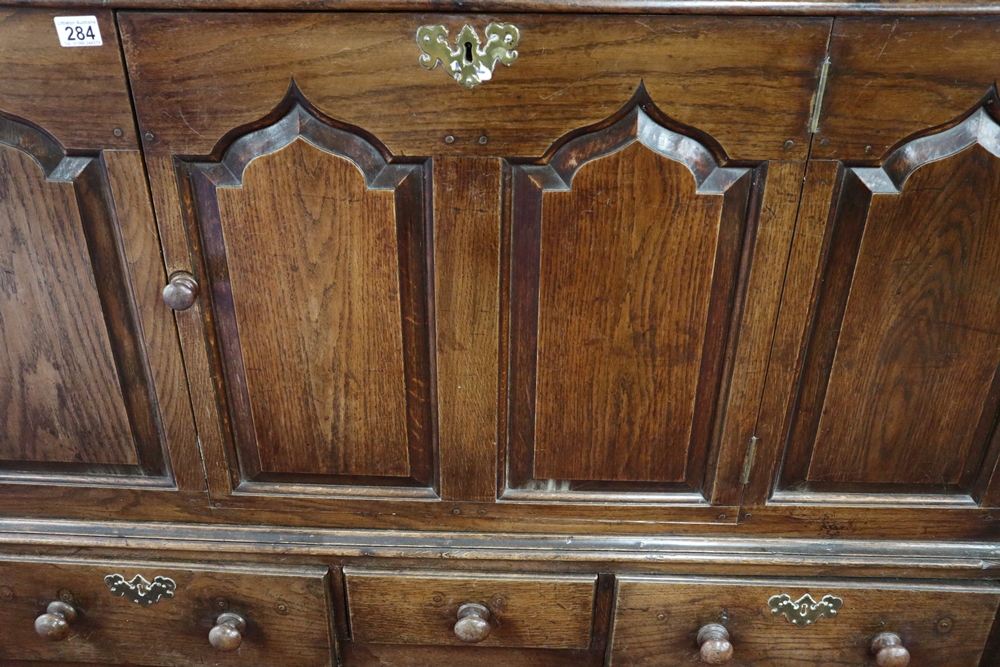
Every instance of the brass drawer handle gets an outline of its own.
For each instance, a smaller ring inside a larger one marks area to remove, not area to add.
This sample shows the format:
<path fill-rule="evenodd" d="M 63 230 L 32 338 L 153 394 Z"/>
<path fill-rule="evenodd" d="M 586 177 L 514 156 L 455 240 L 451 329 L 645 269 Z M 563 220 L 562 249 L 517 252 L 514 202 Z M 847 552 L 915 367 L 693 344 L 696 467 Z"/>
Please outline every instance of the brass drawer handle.
<path fill-rule="evenodd" d="M 490 610 L 482 604 L 474 603 L 465 603 L 459 609 L 457 615 L 458 619 L 454 627 L 454 632 L 457 638 L 466 643 L 478 643 L 484 640 L 489 636 L 491 629 L 489 621 L 490 617 Z"/>
<path fill-rule="evenodd" d="M 162 297 L 167 306 L 176 311 L 188 310 L 193 305 L 198 294 L 199 287 L 193 275 L 186 272 L 177 272 L 171 276 L 168 284 L 163 290 Z"/>
<path fill-rule="evenodd" d="M 698 633 L 697 638 L 700 650 L 700 657 L 702 662 L 712 665 L 723 665 L 732 659 L 734 652 L 728 631 L 723 625 L 713 623 L 701 627 Z"/>
<path fill-rule="evenodd" d="M 446 72 L 462 85 L 470 89 L 491 78 L 497 61 L 509 67 L 518 57 L 516 47 L 520 39 L 519 29 L 511 24 L 491 23 L 485 27 L 486 42 L 484 46 L 475 29 L 468 25 L 463 26 L 456 40 L 456 46 L 453 50 L 447 42 L 448 29 L 441 25 L 423 25 L 416 31 L 416 41 L 422 52 L 419 63 L 427 69 L 434 69 L 440 61 Z"/>
<path fill-rule="evenodd" d="M 231 652 L 236 650 L 241 646 L 243 635 L 247 626 L 245 619 L 237 613 L 226 612 L 217 617 L 216 624 L 209 633 L 209 643 L 217 650 L 223 652 Z"/>
<path fill-rule="evenodd" d="M 37 617 L 34 624 L 37 634 L 46 641 L 62 641 L 68 638 L 71 624 L 76 620 L 77 613 L 74 607 L 66 602 L 54 601 L 47 606 L 46 613 Z"/>
<path fill-rule="evenodd" d="M 887 632 L 878 634 L 874 639 L 871 648 L 873 654 L 875 654 L 878 667 L 906 667 L 910 661 L 910 653 L 903 645 L 900 637 L 894 633 Z"/>

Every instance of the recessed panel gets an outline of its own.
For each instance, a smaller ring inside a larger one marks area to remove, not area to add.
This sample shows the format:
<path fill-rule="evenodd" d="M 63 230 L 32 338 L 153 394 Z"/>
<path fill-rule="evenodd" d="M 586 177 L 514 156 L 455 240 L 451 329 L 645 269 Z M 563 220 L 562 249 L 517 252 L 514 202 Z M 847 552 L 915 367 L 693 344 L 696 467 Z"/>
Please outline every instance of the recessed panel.
<path fill-rule="evenodd" d="M 637 142 L 614 155 L 588 163 L 576 174 L 570 192 L 545 192 L 541 218 L 535 476 L 555 479 L 684 482 L 686 472 L 711 292 L 711 281 L 722 207 L 722 196 L 697 196 L 695 179 L 684 165 L 656 154 Z"/>
<path fill-rule="evenodd" d="M 0 145 L 0 356 L 0 457 L 7 467 L 41 463 L 131 465 L 139 463 L 112 351 L 73 182 L 48 182 L 41 167 L 30 156 L 12 147 Z"/>
<path fill-rule="evenodd" d="M 261 470 L 265 472 L 403 476 L 409 475 L 398 255 L 393 192 L 367 190 L 363 173 L 346 158 L 329 154 L 298 140 L 282 150 L 256 160 L 245 170 L 243 187 L 218 190 L 220 213 Z"/>

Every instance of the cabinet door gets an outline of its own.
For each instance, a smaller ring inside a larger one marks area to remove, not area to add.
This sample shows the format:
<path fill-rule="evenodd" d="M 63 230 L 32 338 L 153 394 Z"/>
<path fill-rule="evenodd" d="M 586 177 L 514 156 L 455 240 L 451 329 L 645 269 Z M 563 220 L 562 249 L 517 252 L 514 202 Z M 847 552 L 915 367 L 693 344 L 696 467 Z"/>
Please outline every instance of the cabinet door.
<path fill-rule="evenodd" d="M 831 50 L 831 69 L 815 162 L 811 165 L 791 263 L 762 420 L 770 460 L 782 463 L 773 481 L 770 503 L 812 506 L 829 517 L 856 515 L 895 525 L 914 516 L 934 534 L 989 532 L 989 512 L 1000 499 L 1000 481 L 995 474 L 1000 445 L 997 432 L 1000 379 L 1000 131 L 995 81 L 997 62 L 981 51 L 996 37 L 998 22 L 922 20 L 892 22 L 848 20 L 836 24 Z M 767 474 L 760 474 L 749 497 L 759 503 L 766 497 Z M 830 516 L 831 507 L 855 506 Z M 850 533 L 851 519 L 838 524 Z M 952 49 L 959 33 L 962 47 Z"/>
<path fill-rule="evenodd" d="M 722 20 L 668 17 L 469 16 L 389 14 L 125 14 L 119 18 L 169 271 L 191 273 L 200 295 L 178 318 L 213 501 L 220 511 L 254 509 L 274 520 L 573 531 L 583 525 L 647 531 L 650 523 L 735 523 L 744 454 L 753 428 L 807 150 L 806 124 L 831 21 Z M 516 53 L 473 86 L 422 60 L 418 35 L 434 33 L 469 57 L 480 34 L 512 36 L 517 29 Z M 745 43 L 763 31 L 782 39 L 748 56 Z"/>
<path fill-rule="evenodd" d="M 8 10 L 0 13 L 0 63 L 5 73 L 0 92 L 0 341 L 0 474 L 5 513 L 105 517 L 109 511 L 134 505 L 131 516 L 162 516 L 163 504 L 184 504 L 204 486 L 172 315 L 160 299 L 164 272 L 134 128 L 114 21 L 109 11 L 95 13 L 103 45 L 74 48 L 61 47 L 53 18 L 60 13 L 46 10 Z"/>

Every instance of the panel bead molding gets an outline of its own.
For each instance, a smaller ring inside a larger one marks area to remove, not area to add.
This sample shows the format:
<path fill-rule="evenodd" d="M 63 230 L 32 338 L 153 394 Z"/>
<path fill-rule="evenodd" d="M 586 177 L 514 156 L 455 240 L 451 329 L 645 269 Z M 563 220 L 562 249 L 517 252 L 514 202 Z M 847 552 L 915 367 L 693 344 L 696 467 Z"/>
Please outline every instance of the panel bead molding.
<path fill-rule="evenodd" d="M 427 190 L 430 184 L 429 160 L 398 161 L 365 132 L 325 117 L 303 97 L 294 83 L 277 109 L 252 127 L 231 131 L 210 156 L 174 160 L 186 204 L 185 216 L 201 315 L 210 338 L 209 353 L 215 368 L 217 398 L 228 440 L 231 488 L 238 492 L 355 495 L 436 498 L 432 426 L 429 324 Z"/>
<path fill-rule="evenodd" d="M 1000 489 L 995 471 L 1000 448 L 997 424 L 1000 407 L 1000 337 L 995 324 L 1000 314 L 1000 206 L 1000 126 L 996 121 L 997 95 L 992 90 L 978 106 L 943 130 L 904 142 L 877 166 L 843 166 L 826 235 L 812 322 L 796 396 L 790 406 L 784 461 L 772 501 L 801 503 L 846 502 L 863 505 L 920 503 L 945 505 L 960 511 L 996 506 Z"/>
<path fill-rule="evenodd" d="M 0 361 L 0 411 L 5 425 L 0 431 L 0 481 L 169 488 L 173 486 L 146 352 L 105 159 L 101 152 L 69 155 L 53 137 L 25 120 L 0 112 L 0 333 L 6 353 Z"/>
<path fill-rule="evenodd" d="M 736 341 L 730 330 L 745 298 L 737 286 L 748 270 L 756 217 L 750 194 L 758 191 L 765 169 L 721 166 L 723 152 L 711 139 L 662 116 L 641 85 L 631 101 L 612 119 L 564 139 L 542 164 L 509 163 L 511 189 L 509 317 L 509 367 L 506 499 L 568 498 L 601 501 L 620 493 L 653 502 L 705 503 L 714 459 L 718 454 L 716 426 L 731 368 L 724 363 Z M 593 266 L 604 266 L 598 278 Z"/>

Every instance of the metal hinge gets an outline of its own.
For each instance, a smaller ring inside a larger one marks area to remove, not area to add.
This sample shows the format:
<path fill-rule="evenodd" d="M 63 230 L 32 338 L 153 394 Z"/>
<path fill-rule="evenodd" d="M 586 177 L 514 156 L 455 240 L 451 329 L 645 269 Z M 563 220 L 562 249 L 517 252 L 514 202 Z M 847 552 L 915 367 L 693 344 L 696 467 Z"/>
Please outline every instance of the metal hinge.
<path fill-rule="evenodd" d="M 819 123 L 825 89 L 827 85 L 828 75 L 831 62 L 829 55 L 825 59 L 822 64 L 819 81 L 816 94 L 814 98 L 809 127 L 809 132 L 815 135 L 819 130 Z"/>
<path fill-rule="evenodd" d="M 750 474 L 754 464 L 758 439 L 756 436 L 751 436 L 748 447 L 741 477 L 741 484 L 745 485 L 749 483 Z"/>

